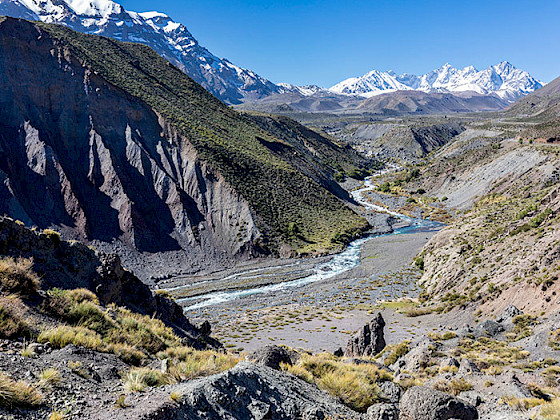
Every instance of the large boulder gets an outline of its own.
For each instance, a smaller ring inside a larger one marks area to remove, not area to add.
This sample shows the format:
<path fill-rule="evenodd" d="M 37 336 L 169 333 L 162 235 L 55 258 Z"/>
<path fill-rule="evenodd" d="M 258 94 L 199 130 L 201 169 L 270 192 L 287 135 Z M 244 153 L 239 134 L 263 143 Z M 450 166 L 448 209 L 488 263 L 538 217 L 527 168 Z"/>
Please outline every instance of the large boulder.
<path fill-rule="evenodd" d="M 213 420 L 217 419 L 230 420 L 258 420 L 269 419 L 288 420 L 292 419 L 313 420 L 340 419 L 361 419 L 360 414 L 353 411 L 325 392 L 321 391 L 317 387 L 289 374 L 247 362 L 241 362 L 231 370 L 218 374 L 193 380 L 166 388 L 152 389 L 149 395 L 141 398 L 138 404 L 125 410 L 115 410 L 111 419 L 124 420 L 140 418 L 154 420 Z M 169 396 L 172 391 L 182 395 L 181 403 L 172 402 Z"/>
<path fill-rule="evenodd" d="M 478 337 L 483 336 L 494 337 L 505 331 L 503 326 L 498 322 L 491 320 L 485 320 L 476 327 L 474 331 L 474 335 Z"/>
<path fill-rule="evenodd" d="M 427 367 L 430 363 L 433 356 L 442 348 L 442 344 L 426 337 L 419 341 L 411 343 L 410 347 L 415 346 L 408 353 L 397 360 L 391 367 L 395 371 L 399 370 L 400 371 L 417 372 Z"/>
<path fill-rule="evenodd" d="M 400 402 L 400 420 L 447 420 L 451 419 L 460 420 L 471 420 L 478 419 L 478 413 L 476 408 L 469 404 L 442 392 L 423 386 L 416 386 L 409 389 L 403 396 Z"/>
<path fill-rule="evenodd" d="M 348 357 L 373 356 L 381 352 L 385 348 L 386 344 L 383 331 L 385 324 L 385 322 L 380 312 L 370 322 L 362 327 L 355 336 L 350 339 L 347 345 L 344 355 Z"/>
<path fill-rule="evenodd" d="M 516 317 L 515 316 L 521 315 L 524 313 L 514 305 L 509 305 L 504 311 L 501 316 L 496 320 L 499 322 L 504 322 L 512 320 Z"/>
<path fill-rule="evenodd" d="M 281 363 L 292 365 L 299 359 L 299 355 L 295 351 L 287 349 L 287 348 L 275 345 L 267 345 L 255 351 L 248 356 L 248 360 L 256 364 L 268 367 L 279 371 Z"/>
<path fill-rule="evenodd" d="M 366 420 L 399 420 L 399 411 L 397 406 L 393 404 L 382 403 L 378 404 L 375 404 L 368 408 L 367 413 L 365 417 Z"/>

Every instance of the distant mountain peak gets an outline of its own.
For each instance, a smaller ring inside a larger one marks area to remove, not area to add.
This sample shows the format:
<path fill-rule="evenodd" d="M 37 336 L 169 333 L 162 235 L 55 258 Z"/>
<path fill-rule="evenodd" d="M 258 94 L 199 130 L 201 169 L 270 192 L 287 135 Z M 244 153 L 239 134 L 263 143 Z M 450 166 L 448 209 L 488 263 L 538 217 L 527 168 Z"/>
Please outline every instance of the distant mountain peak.
<path fill-rule="evenodd" d="M 239 103 L 246 99 L 257 99 L 279 91 L 280 87 L 250 71 L 237 66 L 227 60 L 219 58 L 203 47 L 198 42 L 185 26 L 175 21 L 165 13 L 153 11 L 139 13 L 128 11 L 121 5 L 111 0 L 0 0 L 0 14 L 20 18 L 64 25 L 79 32 L 101 35 L 122 41 L 142 43 L 151 47 L 159 54 L 171 62 L 221 100 L 233 104 Z"/>
<path fill-rule="evenodd" d="M 506 60 L 479 72 L 473 65 L 458 69 L 447 63 L 435 70 L 420 76 L 405 73 L 397 76 L 393 71 L 383 72 L 374 69 L 363 76 L 350 78 L 328 89 L 333 93 L 369 97 L 382 93 L 400 90 L 416 90 L 428 93 L 439 92 L 460 92 L 471 91 L 486 95 L 493 94 L 508 101 L 513 101 L 542 87 L 543 83 L 532 77 L 529 73 L 517 68 Z"/>

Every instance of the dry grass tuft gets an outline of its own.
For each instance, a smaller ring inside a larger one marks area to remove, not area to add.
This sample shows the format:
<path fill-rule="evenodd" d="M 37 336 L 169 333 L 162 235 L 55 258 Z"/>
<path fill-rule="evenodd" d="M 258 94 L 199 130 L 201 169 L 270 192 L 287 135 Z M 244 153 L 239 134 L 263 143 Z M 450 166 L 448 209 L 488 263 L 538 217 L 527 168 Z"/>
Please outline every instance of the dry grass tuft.
<path fill-rule="evenodd" d="M 451 394 L 452 395 L 456 396 L 462 392 L 470 390 L 473 388 L 471 384 L 463 378 L 455 378 L 450 381 L 443 380 L 438 380 L 433 386 L 434 389 Z"/>
<path fill-rule="evenodd" d="M 24 407 L 35 407 L 40 405 L 43 398 L 40 392 L 35 388 L 23 381 L 15 381 L 4 374 L 0 373 L 0 406 L 9 408 Z"/>
<path fill-rule="evenodd" d="M 81 346 L 92 349 L 97 349 L 101 347 L 102 341 L 100 336 L 93 331 L 84 327 L 75 327 L 63 325 L 41 332 L 37 340 L 41 343 L 49 342 L 54 347 L 59 349 L 71 344 L 78 346 Z"/>
<path fill-rule="evenodd" d="M 21 337 L 30 338 L 32 334 L 31 329 L 25 319 L 26 309 L 22 301 L 17 296 L 10 296 L 6 297 L 0 297 L 0 338 L 12 339 Z"/>
<path fill-rule="evenodd" d="M 373 364 L 351 364 L 342 362 L 330 354 L 323 353 L 316 355 L 302 355 L 300 361 L 293 366 L 283 365 L 282 368 L 292 374 L 306 381 L 317 385 L 321 389 L 340 399 L 344 404 L 357 411 L 364 412 L 370 406 L 381 399 L 377 382 L 392 380 L 392 375 Z"/>
<path fill-rule="evenodd" d="M 544 420 L 560 420 L 560 399 L 556 399 L 549 403 L 543 404 L 542 408 L 540 412 L 540 417 Z"/>
<path fill-rule="evenodd" d="M 66 416 L 65 415 L 65 414 L 59 411 L 54 411 L 49 415 L 48 420 L 64 420 Z"/>
<path fill-rule="evenodd" d="M 0 291 L 11 294 L 15 294 L 21 297 L 25 298 L 34 294 L 39 290 L 41 282 L 39 277 L 33 270 L 33 259 L 28 259 L 20 258 L 16 259 L 9 257 L 0 258 Z"/>
<path fill-rule="evenodd" d="M 62 381 L 62 377 L 60 373 L 57 369 L 51 368 L 47 368 L 41 372 L 39 376 L 40 382 L 40 387 L 56 385 L 58 383 Z"/>
<path fill-rule="evenodd" d="M 409 348 L 410 341 L 405 341 L 395 345 L 389 345 L 376 357 L 381 357 L 385 355 L 383 362 L 387 367 L 393 364 L 401 357 L 405 355 L 410 351 L 410 346 Z"/>

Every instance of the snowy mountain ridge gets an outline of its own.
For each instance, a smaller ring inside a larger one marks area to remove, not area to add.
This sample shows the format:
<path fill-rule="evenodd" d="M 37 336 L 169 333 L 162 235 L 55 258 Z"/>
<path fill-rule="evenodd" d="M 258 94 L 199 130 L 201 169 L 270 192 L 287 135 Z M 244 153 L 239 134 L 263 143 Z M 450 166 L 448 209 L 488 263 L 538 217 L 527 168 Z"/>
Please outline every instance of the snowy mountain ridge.
<path fill-rule="evenodd" d="M 399 76 L 393 71 L 383 72 L 374 70 L 360 77 L 350 78 L 339 83 L 329 89 L 332 93 L 370 97 L 384 93 L 401 90 L 416 90 L 428 93 L 449 93 L 471 91 L 485 95 L 494 94 L 508 101 L 513 101 L 518 98 L 534 91 L 543 86 L 544 84 L 531 76 L 528 72 L 518 69 L 508 62 L 504 61 L 480 71 L 473 66 L 468 66 L 462 69 L 457 69 L 448 63 L 437 69 L 420 76 L 405 73 Z"/>
<path fill-rule="evenodd" d="M 158 12 L 149 12 L 139 13 L 128 11 L 119 4 L 111 0 L 0 0 L 0 15 L 4 15 L 49 23 L 65 25 L 79 32 L 101 35 L 122 41 L 144 43 L 178 67 L 213 94 L 225 102 L 232 104 L 236 104 L 248 99 L 253 100 L 278 92 L 280 87 L 250 71 L 237 66 L 225 59 L 220 59 L 199 44 L 185 26 L 172 20 L 168 15 Z"/>

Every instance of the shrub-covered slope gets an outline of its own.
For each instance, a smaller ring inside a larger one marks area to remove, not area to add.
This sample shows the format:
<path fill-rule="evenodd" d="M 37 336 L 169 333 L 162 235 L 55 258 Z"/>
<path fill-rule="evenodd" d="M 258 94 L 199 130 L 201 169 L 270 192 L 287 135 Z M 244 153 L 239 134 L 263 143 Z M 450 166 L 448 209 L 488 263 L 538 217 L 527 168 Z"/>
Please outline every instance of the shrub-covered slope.
<path fill-rule="evenodd" d="M 328 188 L 341 195 L 331 179 L 338 166 L 311 159 L 291 143 L 269 133 L 250 120 L 227 107 L 186 76 L 147 47 L 78 33 L 63 27 L 4 18 L 0 24 L 0 92 L 0 175 L 3 181 L 1 211 L 42 228 L 54 225 L 63 226 L 80 238 L 110 241 L 117 238 L 142 251 L 188 250 L 193 260 L 251 255 L 278 250 L 281 243 L 289 243 L 293 249 L 308 252 L 329 250 L 341 246 L 332 238 L 351 237 L 367 227 L 367 222 L 348 209 Z M 304 173 L 297 161 L 303 161 L 311 170 Z M 302 156 L 297 159 L 286 159 L 289 154 Z"/>

